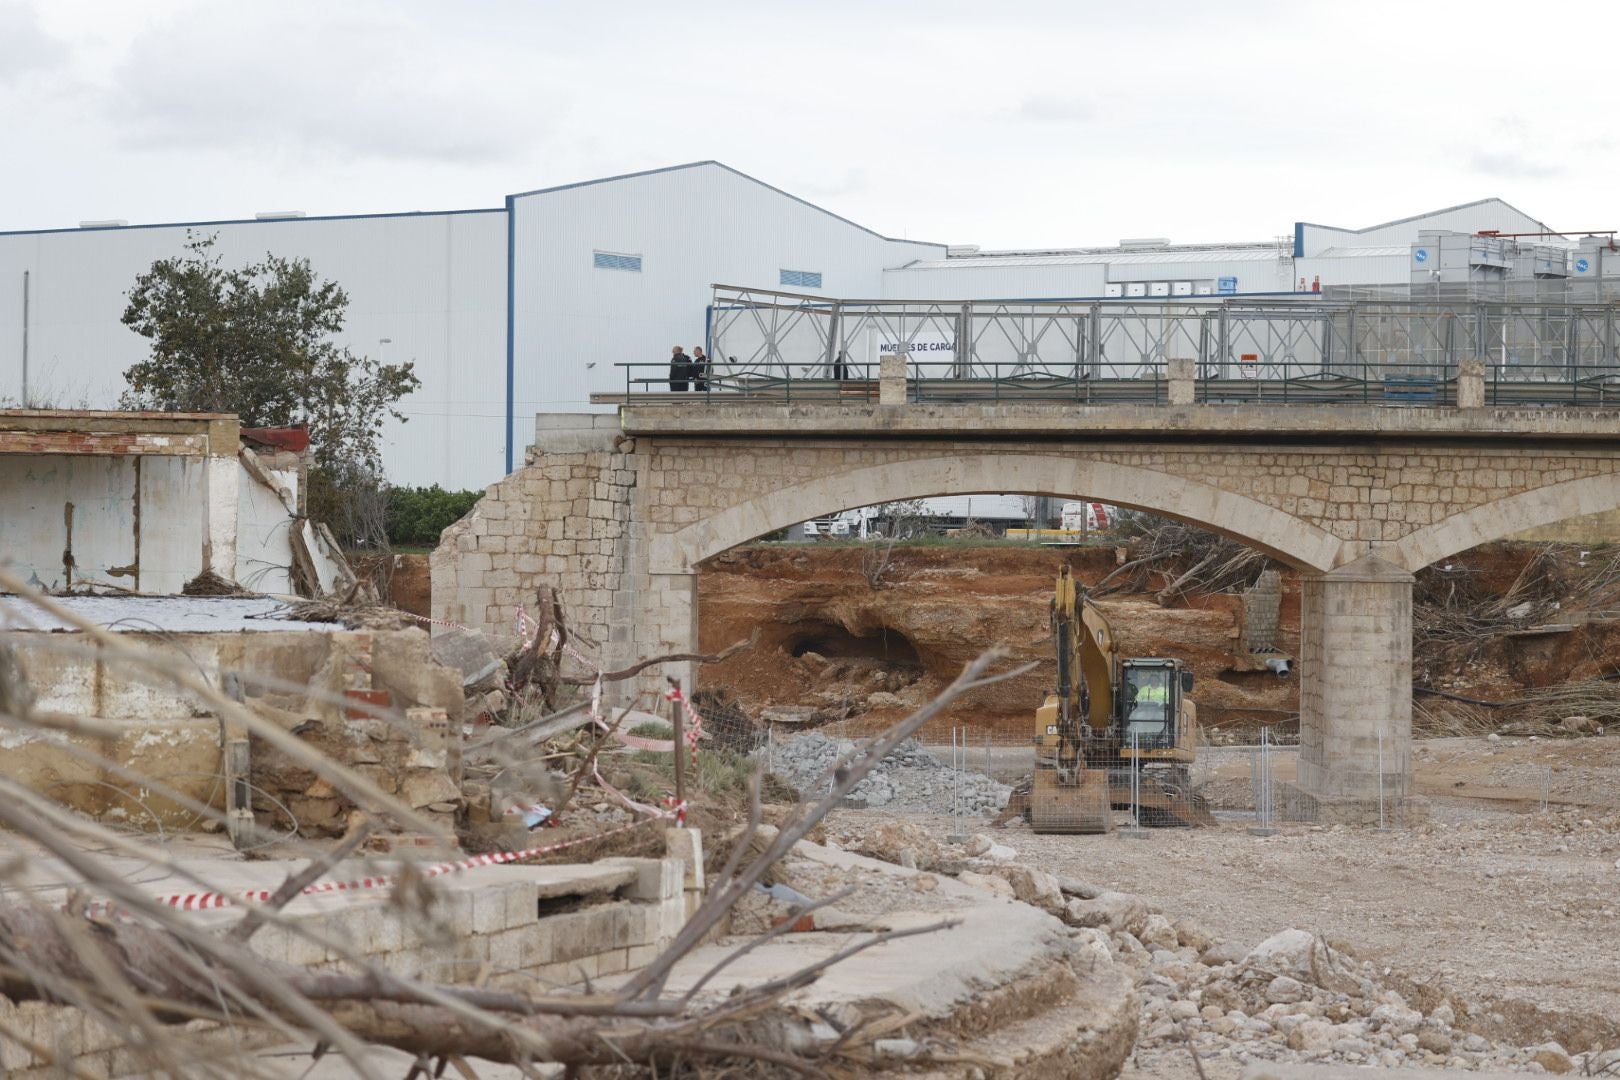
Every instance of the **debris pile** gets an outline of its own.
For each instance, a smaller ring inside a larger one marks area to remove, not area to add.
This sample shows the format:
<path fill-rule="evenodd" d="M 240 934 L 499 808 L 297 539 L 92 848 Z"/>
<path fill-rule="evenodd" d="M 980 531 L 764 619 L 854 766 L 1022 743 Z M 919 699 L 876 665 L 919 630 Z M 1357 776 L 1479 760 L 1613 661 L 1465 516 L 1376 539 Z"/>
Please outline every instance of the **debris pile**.
<path fill-rule="evenodd" d="M 1356 957 L 1309 931 L 1290 927 L 1251 948 L 1217 940 L 1191 920 L 1171 918 L 1154 910 L 1142 898 L 1047 872 L 1019 862 L 1016 850 L 979 833 L 960 843 L 944 843 L 915 825 L 890 820 L 867 826 L 856 816 L 832 823 L 828 832 L 845 848 L 926 871 L 952 875 L 960 882 L 1037 907 L 1063 920 L 1080 946 L 1138 973 L 1141 1015 L 1134 1062 L 1141 1075 L 1185 1073 L 1191 1051 L 1204 1063 L 1307 1062 L 1390 1068 L 1438 1067 L 1597 1075 L 1620 1067 L 1620 1048 L 1571 1053 L 1554 1041 L 1521 1047 L 1495 1041 L 1481 1032 L 1469 1003 L 1429 988 L 1415 1001 L 1400 993 L 1401 975 Z"/>
<path fill-rule="evenodd" d="M 1013 789 L 978 771 L 951 768 L 915 739 L 907 739 L 855 788 L 849 799 L 852 807 L 882 807 L 886 809 L 947 812 L 954 808 L 968 814 L 994 813 L 1005 807 Z M 826 787 L 836 763 L 850 759 L 862 749 L 856 740 L 836 740 L 818 731 L 774 740 L 770 746 L 756 751 L 756 758 L 764 762 L 767 769 L 808 795 Z"/>
<path fill-rule="evenodd" d="M 1391 972 L 1352 958 L 1306 930 L 1286 929 L 1246 952 L 1203 940 L 1182 925 L 1178 930 L 1160 916 L 1148 915 L 1138 935 L 1115 929 L 1110 942 L 1143 970 L 1143 1016 L 1136 1060 L 1147 1073 L 1176 1063 L 1191 1048 L 1207 1059 L 1340 1063 L 1388 1068 L 1439 1066 L 1455 1069 L 1520 1069 L 1560 1073 L 1582 1070 L 1593 1059 L 1618 1059 L 1620 1054 L 1571 1055 L 1555 1041 L 1523 1048 L 1498 1043 L 1466 1028 L 1467 1006 L 1441 999 L 1422 1011 L 1383 980 Z"/>

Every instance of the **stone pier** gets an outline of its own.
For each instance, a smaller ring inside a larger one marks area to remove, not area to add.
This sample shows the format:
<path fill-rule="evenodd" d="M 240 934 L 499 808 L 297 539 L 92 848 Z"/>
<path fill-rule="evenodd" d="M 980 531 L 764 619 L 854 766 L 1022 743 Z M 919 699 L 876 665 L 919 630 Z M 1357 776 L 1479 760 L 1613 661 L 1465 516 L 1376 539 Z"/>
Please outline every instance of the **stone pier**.
<path fill-rule="evenodd" d="M 1371 824 L 1386 823 L 1404 823 L 1413 811 L 1410 798 L 1412 574 L 1376 556 L 1368 555 L 1328 573 L 1302 579 L 1302 617 L 1299 668 L 1301 680 L 1301 741 L 1297 785 L 1286 786 L 1281 793 L 1285 815 L 1315 821 Z"/>

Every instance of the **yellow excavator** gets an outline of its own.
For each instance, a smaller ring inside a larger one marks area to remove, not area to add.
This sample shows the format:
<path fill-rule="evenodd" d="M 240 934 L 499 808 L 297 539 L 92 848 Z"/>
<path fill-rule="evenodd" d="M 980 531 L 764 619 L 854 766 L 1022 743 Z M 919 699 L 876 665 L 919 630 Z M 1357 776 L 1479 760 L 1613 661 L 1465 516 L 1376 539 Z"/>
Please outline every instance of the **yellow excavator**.
<path fill-rule="evenodd" d="M 1119 657 L 1110 626 L 1100 609 L 1082 593 L 1066 564 L 1059 572 L 1051 614 L 1057 657 L 1057 689 L 1036 712 L 1036 759 L 1029 799 L 1029 821 L 1037 833 L 1103 833 L 1112 830 L 1113 809 L 1135 809 L 1138 825 L 1183 826 L 1214 824 L 1205 801 L 1191 792 L 1190 767 L 1195 758 L 1196 706 L 1185 696 L 1192 691 L 1193 675 L 1178 659 Z"/>

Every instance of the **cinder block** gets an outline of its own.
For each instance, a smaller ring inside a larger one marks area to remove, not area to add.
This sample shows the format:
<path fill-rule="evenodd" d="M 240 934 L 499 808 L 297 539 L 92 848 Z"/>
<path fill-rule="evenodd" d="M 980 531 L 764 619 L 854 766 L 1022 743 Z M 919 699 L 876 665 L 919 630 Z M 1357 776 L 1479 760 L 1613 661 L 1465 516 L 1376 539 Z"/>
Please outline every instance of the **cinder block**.
<path fill-rule="evenodd" d="M 696 829 L 668 829 L 665 833 L 666 851 L 669 857 L 683 861 L 684 886 L 688 889 L 703 890 L 705 886 L 703 871 L 703 851 L 700 831 Z"/>
<path fill-rule="evenodd" d="M 414 940 L 414 935 L 409 933 L 399 912 L 390 906 L 379 905 L 372 909 L 376 917 L 366 921 L 365 926 L 367 935 L 362 946 L 366 952 L 372 954 L 397 952 L 406 946 L 407 936 Z"/>
<path fill-rule="evenodd" d="M 686 899 L 684 894 L 661 902 L 658 906 L 658 926 L 656 940 L 661 943 L 666 943 L 677 936 L 686 923 L 688 913 Z"/>
<path fill-rule="evenodd" d="M 597 956 L 598 976 L 606 976 L 621 973 L 627 970 L 628 964 L 628 948 L 618 949 Z"/>
<path fill-rule="evenodd" d="M 568 961 L 608 950 L 613 947 L 616 917 L 612 907 L 599 907 L 553 917 L 548 920 L 552 925 L 556 954 L 559 960 Z"/>
<path fill-rule="evenodd" d="M 526 970 L 531 970 L 558 962 L 559 958 L 556 954 L 556 940 L 550 919 L 542 919 L 528 925 L 510 930 L 512 934 L 519 935 L 520 947 L 519 968 Z"/>
<path fill-rule="evenodd" d="M 435 900 L 436 913 L 449 929 L 453 938 L 463 938 L 473 933 L 473 913 L 474 893 L 464 890 L 442 889 Z"/>
<path fill-rule="evenodd" d="M 663 914 L 662 905 L 672 901 L 661 901 L 656 904 L 642 905 L 640 913 L 642 920 L 639 933 L 639 940 L 633 941 L 632 946 L 656 945 L 661 938 Z"/>
<path fill-rule="evenodd" d="M 650 945 L 633 946 L 627 950 L 627 970 L 634 971 L 646 966 L 663 950 L 659 945 L 648 944 Z"/>
<path fill-rule="evenodd" d="M 524 948 L 528 935 L 527 930 L 504 930 L 483 939 L 487 946 L 487 959 L 493 971 L 507 972 L 521 970 L 524 966 Z"/>
<path fill-rule="evenodd" d="M 505 929 L 507 916 L 505 886 L 494 885 L 472 891 L 472 910 L 471 931 L 476 934 L 495 934 Z"/>
<path fill-rule="evenodd" d="M 636 870 L 636 878 L 628 885 L 621 889 L 619 895 L 633 901 L 657 901 L 681 892 L 683 867 L 672 859 L 631 858 L 614 858 L 599 861 L 603 864 L 630 866 Z"/>
<path fill-rule="evenodd" d="M 505 928 L 526 927 L 535 923 L 538 918 L 538 886 L 531 882 L 515 882 L 505 887 L 504 895 L 504 924 Z"/>

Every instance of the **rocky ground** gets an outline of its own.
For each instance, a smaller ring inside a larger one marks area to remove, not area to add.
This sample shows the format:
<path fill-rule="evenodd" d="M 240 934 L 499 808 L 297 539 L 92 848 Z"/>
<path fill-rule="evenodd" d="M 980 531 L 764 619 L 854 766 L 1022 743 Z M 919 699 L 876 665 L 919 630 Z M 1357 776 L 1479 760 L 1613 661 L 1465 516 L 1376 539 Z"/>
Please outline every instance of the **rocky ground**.
<path fill-rule="evenodd" d="M 1236 1076 L 1252 1061 L 1291 1061 L 1408 1068 L 1436 1067 L 1620 1075 L 1620 998 L 1610 906 L 1617 878 L 1612 847 L 1620 817 L 1582 824 L 1555 813 L 1535 824 L 1471 821 L 1442 808 L 1433 826 L 1405 833 L 1296 828 L 1263 840 L 1239 828 L 1164 832 L 1145 842 L 1114 837 L 1037 837 L 1021 829 L 974 835 L 961 845 L 945 841 L 947 821 L 844 811 L 829 825 L 829 836 L 856 851 L 954 874 L 960 881 L 1007 893 L 1058 914 L 1097 948 L 1139 971 L 1140 1034 L 1125 1076 L 1198 1077 L 1191 1053 L 1211 1080 Z M 1537 862 L 1534 855 L 1549 848 L 1559 861 Z"/>
<path fill-rule="evenodd" d="M 854 789 L 849 800 L 851 806 L 940 813 L 993 814 L 1007 805 L 1012 789 L 981 772 L 955 768 L 913 739 L 902 744 Z M 833 763 L 854 754 L 857 743 L 813 731 L 800 735 L 774 738 L 754 755 L 783 780 L 809 797 L 826 783 Z"/>

